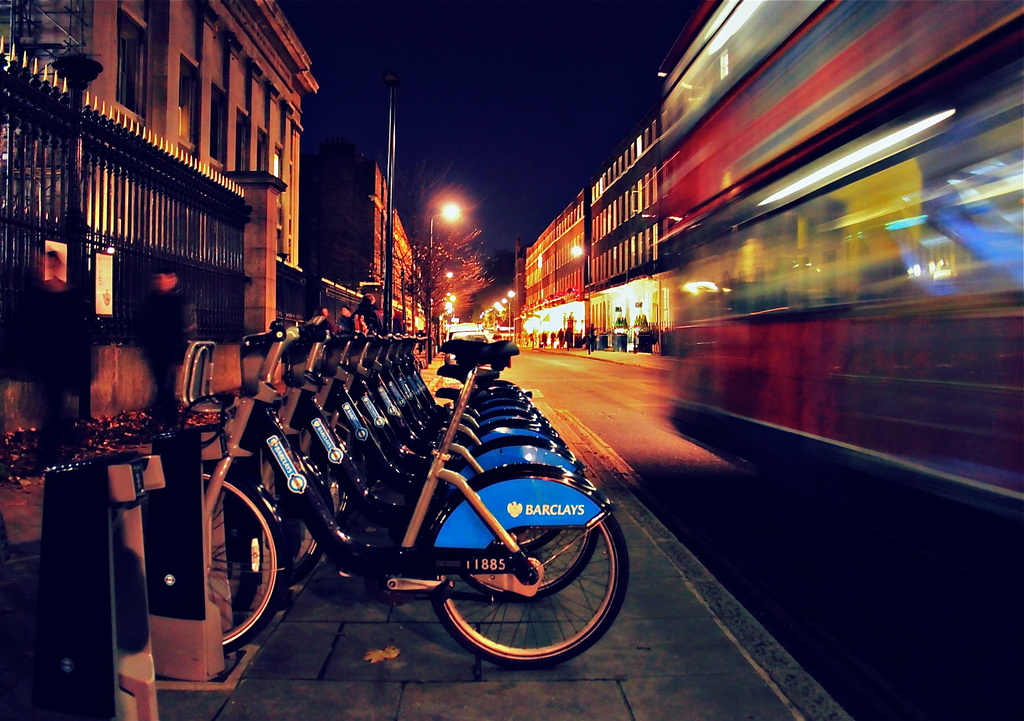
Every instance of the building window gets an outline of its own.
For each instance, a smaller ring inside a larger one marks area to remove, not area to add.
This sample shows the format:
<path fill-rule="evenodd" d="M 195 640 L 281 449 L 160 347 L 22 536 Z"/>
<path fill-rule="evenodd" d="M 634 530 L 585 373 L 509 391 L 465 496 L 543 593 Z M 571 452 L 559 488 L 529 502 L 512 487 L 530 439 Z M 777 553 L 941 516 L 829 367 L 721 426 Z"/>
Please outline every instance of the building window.
<path fill-rule="evenodd" d="M 236 116 L 235 143 L 235 169 L 241 171 L 245 171 L 249 169 L 250 130 L 250 123 L 249 116 L 239 109 Z"/>
<path fill-rule="evenodd" d="M 211 158 L 224 162 L 226 153 L 226 102 L 224 92 L 214 86 L 211 91 L 209 153 Z"/>
<path fill-rule="evenodd" d="M 196 83 L 196 67 L 182 57 L 180 64 L 178 96 L 178 129 L 179 139 L 194 144 L 194 116 Z"/>
<path fill-rule="evenodd" d="M 118 102 L 128 110 L 141 115 L 142 113 L 144 51 L 144 34 L 142 29 L 123 12 L 119 18 L 118 67 L 116 96 Z"/>
<path fill-rule="evenodd" d="M 268 137 L 265 130 L 261 129 L 257 131 L 256 164 L 256 170 L 263 171 L 268 171 L 269 146 Z"/>
<path fill-rule="evenodd" d="M 276 145 L 274 153 L 271 173 L 276 177 L 281 178 L 282 168 L 282 148 Z"/>

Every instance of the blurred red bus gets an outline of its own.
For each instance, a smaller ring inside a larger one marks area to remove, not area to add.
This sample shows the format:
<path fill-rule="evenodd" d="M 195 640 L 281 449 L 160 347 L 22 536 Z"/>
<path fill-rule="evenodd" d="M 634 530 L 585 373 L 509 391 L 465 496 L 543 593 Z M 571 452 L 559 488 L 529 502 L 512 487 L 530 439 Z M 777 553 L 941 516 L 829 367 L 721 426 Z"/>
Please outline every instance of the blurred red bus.
<path fill-rule="evenodd" d="M 661 137 L 661 253 L 671 258 L 673 327 L 663 337 L 665 351 L 678 358 L 674 404 L 676 420 L 688 436 L 796 472 L 853 469 L 852 476 L 891 479 L 1016 519 L 1024 518 L 1024 161 L 1022 5 L 1018 2 L 772 2 L 744 1 L 706 5 L 667 61 Z"/>

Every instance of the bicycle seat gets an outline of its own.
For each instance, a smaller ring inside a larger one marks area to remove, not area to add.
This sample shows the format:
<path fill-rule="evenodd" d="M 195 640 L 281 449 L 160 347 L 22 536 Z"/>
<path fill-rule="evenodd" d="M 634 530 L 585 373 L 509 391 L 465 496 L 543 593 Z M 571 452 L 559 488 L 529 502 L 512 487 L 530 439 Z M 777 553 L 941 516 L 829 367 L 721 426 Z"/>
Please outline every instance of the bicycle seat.
<path fill-rule="evenodd" d="M 515 343 L 508 341 L 485 342 L 462 339 L 450 339 L 440 346 L 441 352 L 455 354 L 458 366 L 467 366 L 490 365 L 493 370 L 500 370 L 508 367 L 511 356 L 519 355 L 519 350 Z"/>

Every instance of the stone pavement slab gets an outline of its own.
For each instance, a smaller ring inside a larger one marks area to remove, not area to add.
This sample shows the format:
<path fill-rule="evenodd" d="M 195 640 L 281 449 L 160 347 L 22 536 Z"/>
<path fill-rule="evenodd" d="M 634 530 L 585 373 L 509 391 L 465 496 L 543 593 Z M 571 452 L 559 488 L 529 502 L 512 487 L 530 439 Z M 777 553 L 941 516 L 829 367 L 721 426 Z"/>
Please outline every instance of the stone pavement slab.
<path fill-rule="evenodd" d="M 633 721 L 628 705 L 617 682 L 609 680 L 600 680 L 571 683 L 548 680 L 533 680 L 524 682 L 481 682 L 468 687 L 450 684 L 411 684 L 406 687 L 397 721 L 477 721 L 484 718 L 505 721 L 579 721 L 583 719 L 599 719 L 603 721 Z"/>
<path fill-rule="evenodd" d="M 342 718 L 346 721 L 374 721 L 397 718 L 403 687 L 396 683 L 357 683 L 342 681 L 330 681 L 245 679 L 217 717 L 217 721 L 266 721 L 270 720 L 335 721 Z"/>

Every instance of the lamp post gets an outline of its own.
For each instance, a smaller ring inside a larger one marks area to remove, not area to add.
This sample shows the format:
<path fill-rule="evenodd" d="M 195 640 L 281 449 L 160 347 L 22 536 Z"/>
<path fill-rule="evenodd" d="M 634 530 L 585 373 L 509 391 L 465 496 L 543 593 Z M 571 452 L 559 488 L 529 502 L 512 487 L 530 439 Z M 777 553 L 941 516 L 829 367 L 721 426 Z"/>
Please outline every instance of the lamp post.
<path fill-rule="evenodd" d="M 391 327 L 393 315 L 394 233 L 394 198 L 395 148 L 396 92 L 399 82 L 397 75 L 393 72 L 387 72 L 384 76 L 384 81 L 390 90 L 389 132 L 387 164 L 387 177 L 386 230 L 384 268 L 384 284 L 382 304 L 383 314 L 387 327 Z"/>
<path fill-rule="evenodd" d="M 400 281 L 401 301 L 403 328 L 403 332 L 408 332 L 409 324 L 408 326 L 409 319 L 407 315 L 408 311 L 406 303 L 406 292 L 405 269 L 404 264 L 400 271 Z M 415 319 L 413 316 L 413 322 Z"/>
<path fill-rule="evenodd" d="M 65 236 L 68 243 L 69 261 L 73 252 L 76 259 L 74 267 L 68 262 L 69 270 L 74 272 L 81 287 L 87 287 L 89 251 L 87 240 L 89 227 L 82 209 L 82 188 L 83 156 L 82 119 L 84 92 L 103 70 L 102 63 L 80 55 L 69 55 L 56 59 L 52 65 L 57 74 L 66 80 L 71 93 L 71 106 L 74 113 L 70 150 L 66 158 L 66 166 L 68 195 L 65 222 Z M 92 357 L 91 352 L 71 372 L 77 374 L 76 383 L 79 399 L 79 415 L 82 419 L 91 417 L 91 395 Z"/>
<path fill-rule="evenodd" d="M 428 248 L 427 266 L 425 275 L 426 283 L 427 309 L 427 363 L 432 362 L 433 354 L 434 319 L 433 296 L 434 286 L 433 267 L 434 222 L 439 216 L 453 223 L 461 216 L 461 208 L 454 203 L 448 203 L 442 207 L 441 211 L 431 216 L 429 223 Z"/>

